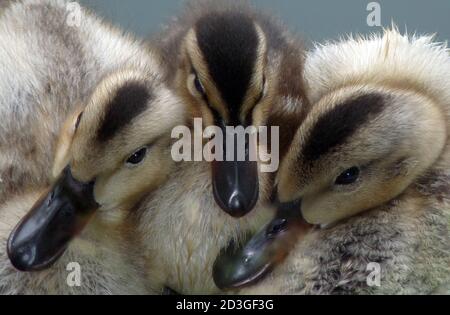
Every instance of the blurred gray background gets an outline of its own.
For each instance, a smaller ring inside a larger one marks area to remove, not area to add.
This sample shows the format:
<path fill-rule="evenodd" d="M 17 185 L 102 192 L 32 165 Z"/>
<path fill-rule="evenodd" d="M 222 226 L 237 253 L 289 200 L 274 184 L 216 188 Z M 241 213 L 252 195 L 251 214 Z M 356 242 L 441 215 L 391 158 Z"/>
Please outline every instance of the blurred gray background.
<path fill-rule="evenodd" d="M 380 31 L 380 27 L 368 27 L 367 22 L 367 6 L 371 0 L 252 0 L 255 5 L 270 11 L 282 18 L 292 30 L 296 31 L 308 40 L 321 41 L 328 39 L 337 39 L 340 35 L 350 33 L 368 33 Z M 79 0 L 80 3 L 91 8 L 114 23 L 143 37 L 148 36 L 159 30 L 161 26 L 182 9 L 184 0 Z M 427 33 L 437 33 L 439 40 L 450 40 L 450 0 L 382 0 L 377 2 L 381 5 L 381 21 L 383 26 L 389 26 L 393 20 L 402 30 L 406 29 L 410 32 Z"/>

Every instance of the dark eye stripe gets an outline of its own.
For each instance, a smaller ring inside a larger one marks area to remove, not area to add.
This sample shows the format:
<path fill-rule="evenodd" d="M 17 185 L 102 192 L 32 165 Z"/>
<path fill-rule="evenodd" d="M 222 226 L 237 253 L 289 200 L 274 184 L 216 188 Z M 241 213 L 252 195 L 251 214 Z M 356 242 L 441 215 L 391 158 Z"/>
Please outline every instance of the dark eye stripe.
<path fill-rule="evenodd" d="M 304 159 L 312 161 L 318 160 L 322 155 L 326 154 L 336 147 L 344 143 L 351 136 L 363 125 L 372 118 L 382 112 L 385 104 L 385 96 L 373 93 L 356 97 L 336 106 L 329 112 L 320 117 L 318 121 L 315 125 L 306 142 L 303 151 Z"/>
<path fill-rule="evenodd" d="M 152 97 L 151 93 L 146 86 L 139 82 L 128 82 L 118 89 L 112 100 L 106 108 L 106 113 L 104 118 L 97 133 L 99 141 L 104 142 L 109 141 L 118 132 L 133 121 L 133 119 L 146 110 L 149 102 Z"/>

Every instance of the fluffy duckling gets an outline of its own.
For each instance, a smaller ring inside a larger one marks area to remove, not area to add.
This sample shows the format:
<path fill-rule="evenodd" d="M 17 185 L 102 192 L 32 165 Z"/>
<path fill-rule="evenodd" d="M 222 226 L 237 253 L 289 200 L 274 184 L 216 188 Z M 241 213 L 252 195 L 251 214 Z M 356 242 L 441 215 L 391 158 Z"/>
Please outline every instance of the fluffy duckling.
<path fill-rule="evenodd" d="M 12 263 L 18 270 L 38 273 L 19 273 L 7 264 L 4 250 L 0 251 L 2 266 L 0 286 L 4 292 L 37 293 L 114 293 L 118 294 L 156 292 L 150 291 L 152 287 L 146 284 L 142 272 L 144 264 L 139 250 L 142 236 L 136 231 L 136 216 L 131 210 L 144 194 L 163 183 L 173 164 L 170 154 L 171 143 L 170 134 L 173 127 L 183 123 L 183 110 L 180 103 L 161 83 L 157 77 L 149 76 L 149 71 L 135 70 L 121 70 L 105 78 L 95 90 L 85 109 L 69 120 L 60 139 L 53 173 L 60 173 L 52 187 L 34 205 L 32 209 L 12 232 L 8 242 L 7 252 Z M 36 201 L 34 192 L 22 201 L 12 200 L 0 210 L 3 227 L 1 232 L 2 244 L 7 242 L 5 237 L 27 206 L 31 208 L 29 201 Z M 67 287 L 65 267 L 69 262 L 76 262 L 82 267 L 83 285 L 78 288 Z M 69 246 L 69 242 L 80 233 L 81 237 Z M 36 279 L 43 279 L 37 285 Z"/>
<path fill-rule="evenodd" d="M 0 204 L 13 195 L 22 193 L 28 190 L 48 186 L 56 139 L 62 124 L 70 113 L 80 104 L 85 104 L 96 83 L 108 73 L 125 66 L 148 67 L 158 74 L 158 66 L 156 55 L 148 50 L 142 43 L 105 23 L 73 2 L 61 0 L 25 0 L 21 1 L 1 1 L 0 10 L 0 192 Z"/>
<path fill-rule="evenodd" d="M 258 125 L 281 126 L 280 151 L 286 150 L 307 107 L 303 77 L 303 51 L 296 41 L 280 26 L 270 18 L 255 12 L 250 7 L 239 5 L 235 2 L 201 1 L 190 5 L 183 16 L 177 19 L 162 37 L 161 45 L 168 65 L 168 81 L 179 92 L 194 117 L 203 117 L 206 125 L 217 123 L 221 125 Z M 258 229 L 274 213 L 265 203 L 273 191 L 269 176 L 259 176 L 259 200 L 254 211 L 239 219 L 252 208 L 257 187 L 253 171 L 249 171 L 247 177 L 241 178 L 239 174 L 243 169 L 240 164 L 228 165 L 237 173 L 219 176 L 223 169 L 213 162 L 213 178 L 210 162 L 179 163 L 167 182 L 141 204 L 141 231 L 150 231 L 144 241 L 149 264 L 147 271 L 164 275 L 162 283 L 181 293 L 196 294 L 218 293 L 219 289 L 215 285 L 211 276 L 213 263 L 221 248 L 233 240 L 238 243 L 251 231 Z M 232 202 L 224 196 L 236 188 L 246 199 L 245 206 L 230 207 Z M 228 177 L 229 183 L 218 182 Z M 216 73 L 210 76 L 209 71 L 214 68 Z M 207 49 L 207 45 L 214 45 L 212 50 Z M 254 169 L 248 163 L 245 168 Z M 215 198 L 209 192 L 215 191 Z M 214 55 L 214 51 L 223 53 Z"/>
<path fill-rule="evenodd" d="M 173 162 L 170 155 L 170 133 L 173 127 L 184 124 L 184 111 L 177 97 L 170 92 L 162 81 L 156 56 L 139 42 L 102 23 L 82 8 L 79 12 L 80 26 L 73 28 L 66 23 L 67 1 L 25 1 L 11 3 L 0 16 L 0 31 L 1 45 L 9 43 L 16 49 L 14 55 L 8 53 L 10 46 L 0 49 L 8 58 L 0 58 L 6 66 L 9 81 L 0 80 L 1 96 L 9 101 L 2 103 L 0 110 L 4 118 L 0 127 L 12 137 L 1 137 L 1 146 L 8 144 L 8 150 L 2 151 L 1 162 L 19 164 L 21 156 L 28 154 L 26 148 L 33 145 L 33 139 L 40 137 L 30 163 L 38 163 L 22 170 L 22 163 L 15 167 L 27 177 L 27 181 L 8 177 L 8 201 L 0 206 L 0 294 L 127 294 L 158 293 L 146 282 L 142 267 L 144 263 L 139 248 L 142 237 L 138 233 L 132 208 L 144 194 L 164 182 Z M 49 161 L 53 156 L 53 139 L 62 124 L 60 120 L 70 109 L 80 108 L 69 117 L 61 135 L 52 173 Z M 70 287 L 66 281 L 70 271 L 65 268 L 72 262 L 81 266 L 81 286 Z M 43 189 L 50 180 L 53 173 L 55 179 L 50 190 Z M 23 142 L 14 143 L 14 136 L 23 133 Z M 29 41 L 37 44 L 27 48 Z M 18 272 L 11 263 L 18 269 L 30 273 Z M 29 213 L 14 227 L 31 208 Z"/>
<path fill-rule="evenodd" d="M 285 152 L 303 115 L 307 105 L 303 75 L 304 52 L 300 41 L 289 33 L 271 16 L 258 12 L 245 1 L 203 1 L 190 1 L 183 15 L 176 19 L 159 38 L 158 42 L 169 70 L 167 79 L 180 94 L 194 117 L 202 117 L 205 128 L 214 125 L 220 127 L 225 136 L 227 127 L 277 126 L 281 128 L 281 155 Z M 225 137 L 223 147 L 223 161 L 213 161 L 211 166 L 212 176 L 212 189 L 215 199 L 220 207 L 231 216 L 239 218 L 248 214 L 256 206 L 260 193 L 264 188 L 264 179 L 259 179 L 258 162 L 250 159 L 251 149 L 245 150 L 245 160 L 240 162 L 235 155 L 233 162 L 224 158 L 228 149 L 232 148 L 238 153 L 238 142 L 229 143 L 233 137 Z M 249 138 L 246 138 L 246 148 L 251 147 Z"/>
<path fill-rule="evenodd" d="M 300 128 L 278 174 L 278 196 L 283 203 L 296 201 L 304 221 L 317 226 L 299 241 L 285 262 L 260 284 L 250 289 L 245 289 L 242 293 L 325 294 L 426 294 L 437 292 L 448 285 L 450 274 L 450 241 L 448 231 L 450 220 L 450 147 L 449 143 L 450 119 L 450 61 L 446 45 L 434 43 L 430 37 L 411 37 L 400 35 L 396 29 L 386 31 L 383 36 L 347 40 L 318 47 L 309 57 L 306 68 L 306 76 L 311 86 L 311 99 L 315 104 Z M 240 261 L 222 260 L 222 268 L 231 268 L 225 280 L 229 286 L 262 271 L 262 265 L 276 263 L 274 257 L 285 248 L 274 249 L 274 238 L 290 233 L 288 222 L 303 219 L 286 216 L 284 225 L 273 233 L 268 229 L 254 237 L 261 241 L 255 245 L 249 244 L 241 253 Z"/>

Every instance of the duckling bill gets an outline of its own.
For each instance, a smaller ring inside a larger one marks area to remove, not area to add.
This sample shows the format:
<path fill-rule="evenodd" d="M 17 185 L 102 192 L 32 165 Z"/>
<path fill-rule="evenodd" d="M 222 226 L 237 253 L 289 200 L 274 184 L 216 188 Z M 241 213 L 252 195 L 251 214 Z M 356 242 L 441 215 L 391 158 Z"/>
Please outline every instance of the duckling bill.
<path fill-rule="evenodd" d="M 277 216 L 266 226 L 258 233 L 253 236 L 243 248 L 239 248 L 233 243 L 219 255 L 214 265 L 213 272 L 213 277 L 216 284 L 220 289 L 225 290 L 240 288 L 254 284 L 263 278 L 277 265 L 284 260 L 304 232 L 307 232 L 311 226 L 305 222 L 299 210 L 301 206 L 301 201 L 297 201 L 290 203 L 286 203 L 279 206 Z"/>
<path fill-rule="evenodd" d="M 34 206 L 29 213 L 19 224 L 10 236 L 7 247 L 8 255 L 14 267 L 21 271 L 39 271 L 47 268 L 54 264 L 64 252 L 70 242 L 85 226 L 95 211 L 99 206 L 95 201 L 93 193 L 93 183 L 84 183 L 77 181 L 73 176 L 68 166 L 48 194 L 44 195 Z"/>

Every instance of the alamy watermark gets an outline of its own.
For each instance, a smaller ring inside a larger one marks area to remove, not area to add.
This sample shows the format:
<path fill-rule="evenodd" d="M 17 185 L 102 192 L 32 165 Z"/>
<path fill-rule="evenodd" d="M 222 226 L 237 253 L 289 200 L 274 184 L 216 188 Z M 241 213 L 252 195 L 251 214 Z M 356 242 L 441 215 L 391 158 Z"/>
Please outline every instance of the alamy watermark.
<path fill-rule="evenodd" d="M 71 262 L 66 266 L 66 270 L 69 272 L 67 276 L 66 281 L 67 285 L 72 288 L 77 287 L 82 287 L 82 272 L 81 265 L 77 262 Z M 372 262 L 367 265 L 366 270 L 368 272 L 370 272 L 366 279 L 366 283 L 368 287 L 381 287 L 381 276 L 382 272 L 381 265 L 378 263 Z"/>
<path fill-rule="evenodd" d="M 379 27 L 382 25 L 381 20 L 381 7 L 380 3 L 376 2 L 369 2 L 367 6 L 367 11 L 371 12 L 368 14 L 367 19 L 367 25 L 371 27 Z"/>
<path fill-rule="evenodd" d="M 279 167 L 279 127 L 268 127 L 264 126 L 258 127 L 252 126 L 245 128 L 241 126 L 235 127 L 228 126 L 224 129 L 217 126 L 211 126 L 203 129 L 203 120 L 197 117 L 194 121 L 193 135 L 191 129 L 186 126 L 177 126 L 172 131 L 172 138 L 178 140 L 172 147 L 171 153 L 172 157 L 175 162 L 198 162 L 205 161 L 209 162 L 218 161 L 245 161 L 260 162 L 260 171 L 263 173 L 272 173 L 277 171 Z M 270 132 L 270 142 L 269 139 L 269 130 Z M 204 144 L 205 140 L 209 141 Z"/>
<path fill-rule="evenodd" d="M 372 262 L 367 265 L 366 271 L 371 273 L 367 277 L 366 281 L 368 286 L 371 287 L 380 287 L 381 285 L 381 265 L 378 263 Z"/>
<path fill-rule="evenodd" d="M 66 271 L 68 271 L 69 272 L 67 277 L 66 280 L 67 285 L 72 288 L 75 287 L 81 287 L 82 283 L 81 282 L 81 275 L 82 277 L 81 270 L 81 266 L 79 263 L 75 262 L 70 262 L 66 267 Z"/>

